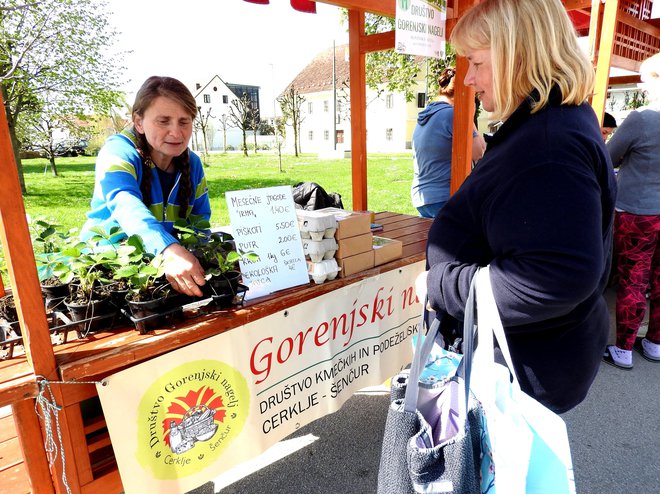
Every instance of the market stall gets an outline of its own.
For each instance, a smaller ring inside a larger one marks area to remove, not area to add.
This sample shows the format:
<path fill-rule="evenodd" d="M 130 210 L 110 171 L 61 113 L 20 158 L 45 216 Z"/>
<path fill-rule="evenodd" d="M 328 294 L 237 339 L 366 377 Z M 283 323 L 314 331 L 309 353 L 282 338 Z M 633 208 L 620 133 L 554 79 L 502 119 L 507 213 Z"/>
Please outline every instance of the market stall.
<path fill-rule="evenodd" d="M 272 324 L 268 317 L 290 322 L 294 340 L 296 328 L 306 327 L 305 318 L 314 326 L 340 312 L 349 314 L 357 303 L 375 315 L 376 323 L 382 318 L 385 325 L 373 331 L 384 334 L 381 341 L 363 331 L 349 344 L 353 361 L 347 363 L 344 347 L 346 340 L 337 342 L 333 355 L 324 354 L 302 364 L 303 368 L 314 367 L 314 376 L 321 372 L 334 373 L 338 365 L 343 366 L 330 386 L 349 378 L 343 397 L 347 398 L 356 389 L 383 381 L 376 368 L 382 355 L 383 375 L 389 375 L 407 362 L 411 348 L 408 339 L 399 335 L 403 321 L 409 326 L 417 324 L 419 305 L 414 299 L 412 284 L 416 275 L 424 269 L 426 236 L 431 220 L 392 213 L 378 213 L 374 219 L 384 227 L 378 236 L 401 241 L 401 258 L 348 276 L 317 284 L 311 283 L 281 291 L 243 303 L 232 308 L 195 315 L 143 334 L 128 324 L 52 347 L 60 376 L 49 384 L 45 398 L 50 399 L 50 391 L 57 391 L 60 397 L 53 400 L 63 408 L 59 413 L 63 441 L 68 435 L 72 448 L 61 450 L 67 466 L 66 482 L 73 492 L 118 492 L 123 489 L 104 413 L 96 406 L 97 384 L 107 376 L 156 361 L 154 365 L 163 366 L 158 358 L 170 358 L 178 351 L 199 344 L 208 349 L 212 339 L 226 334 L 232 338 L 232 352 L 252 345 L 245 337 L 252 325 L 263 324 L 254 331 L 263 338 Z M 13 401 L 14 414 L 0 419 L 6 431 L 12 430 L 21 438 L 31 432 L 21 424 L 35 415 L 32 398 L 38 393 L 37 380 L 24 355 L 0 362 L 0 372 L 6 392 L 3 396 L 5 403 Z M 16 461 L 13 483 L 3 484 L 15 492 L 26 492 L 28 476 L 33 479 L 32 463 Z M 341 405 L 342 401 L 325 405 L 326 399 L 314 398 L 318 405 L 314 413 L 328 413 Z M 34 446 L 25 449 L 38 455 L 42 444 L 40 436 L 27 439 Z M 383 345 L 380 355 L 370 354 L 371 361 L 364 357 L 374 342 Z M 288 331 L 279 323 L 273 334 L 285 339 Z M 397 311 L 389 310 L 383 305 L 388 298 L 396 301 Z M 407 294 L 407 311 L 399 310 L 403 291 Z M 368 369 L 376 382 L 368 380 L 369 376 L 356 376 L 356 372 Z M 306 419 L 301 413 L 297 425 L 318 416 L 313 414 Z M 51 487 L 40 483 L 37 488 L 32 480 L 34 492 Z M 310 305 L 306 316 L 293 312 Z M 231 455 L 235 457 L 240 449 L 236 443 Z M 290 386 L 302 382 L 299 375 Z M 119 405 L 119 414 L 125 415 L 126 410 Z M 323 308 L 332 312 L 322 317 Z M 309 359 L 310 350 L 305 350 L 305 359 Z M 246 377 L 251 372 L 241 369 Z M 55 435 L 50 438 L 60 445 Z M 255 444 L 253 439 L 244 444 Z"/>
<path fill-rule="evenodd" d="M 350 313 L 352 290 L 376 280 L 386 280 L 404 270 L 409 278 L 423 269 L 428 220 L 391 213 L 379 213 L 375 219 L 384 226 L 382 237 L 402 240 L 403 250 L 400 259 L 329 282 L 292 288 L 247 302 L 242 307 L 207 314 L 143 334 L 129 327 L 120 327 L 59 345 L 53 346 L 47 317 L 43 304 L 16 170 L 6 120 L 3 112 L 0 116 L 0 162 L 5 164 L 0 180 L 0 234 L 19 315 L 24 354 L 0 362 L 0 406 L 11 406 L 11 413 L 0 417 L 0 442 L 3 460 L 0 470 L 3 492 L 67 492 L 67 486 L 74 492 L 121 492 L 122 486 L 104 414 L 83 408 L 97 393 L 97 386 L 107 376 L 130 369 L 225 333 L 239 332 L 241 328 L 269 317 L 283 314 L 288 310 L 334 293 L 347 293 L 346 302 Z M 348 8 L 351 69 L 351 109 L 353 177 L 353 203 L 356 210 L 367 210 L 366 138 L 364 58 L 369 51 L 391 49 L 394 45 L 393 32 L 367 36 L 363 34 L 365 11 L 394 17 L 396 4 L 395 0 L 327 0 L 329 4 Z M 472 90 L 460 86 L 456 95 L 452 190 L 456 190 L 470 170 L 469 152 L 474 98 Z M 604 17 L 596 14 L 592 25 L 607 34 L 598 44 L 601 48 L 598 66 L 609 63 L 604 51 L 616 27 L 602 25 L 603 19 L 613 21 L 607 3 Z M 448 33 L 455 19 L 477 0 L 455 1 L 448 4 Z M 35 404 L 45 407 L 57 405 L 62 408 L 40 408 L 57 414 L 57 422 L 41 422 L 35 411 Z M 568 9 L 600 9 L 600 1 L 564 2 Z M 58 458 L 50 469 L 47 455 L 54 453 L 44 445 L 44 439 L 58 441 Z M 466 61 L 458 59 L 459 80 L 466 71 Z M 657 31 L 652 31 L 653 40 L 657 39 Z"/>

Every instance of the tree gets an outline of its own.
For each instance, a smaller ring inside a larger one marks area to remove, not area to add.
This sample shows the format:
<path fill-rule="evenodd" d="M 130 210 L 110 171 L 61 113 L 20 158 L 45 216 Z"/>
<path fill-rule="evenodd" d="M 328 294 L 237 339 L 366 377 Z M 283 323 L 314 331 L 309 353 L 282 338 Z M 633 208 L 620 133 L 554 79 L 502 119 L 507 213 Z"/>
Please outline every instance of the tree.
<path fill-rule="evenodd" d="M 58 104 L 57 95 L 41 95 L 41 111 L 26 113 L 19 123 L 17 133 L 23 142 L 29 142 L 32 149 L 39 152 L 49 160 L 53 177 L 57 177 L 58 173 L 55 161 L 56 157 L 73 153 L 73 146 L 82 140 L 89 141 L 89 130 L 84 120 L 79 120 L 74 116 L 66 113 L 61 113 L 62 105 Z M 49 100 L 48 96 L 55 97 Z"/>
<path fill-rule="evenodd" d="M 260 123 L 260 114 L 256 111 L 252 111 L 250 114 L 250 127 L 253 132 L 254 144 L 254 148 L 255 156 L 258 152 L 257 133 Z"/>
<path fill-rule="evenodd" d="M 204 115 L 201 112 L 201 107 L 199 107 L 200 113 L 199 111 L 193 123 L 195 134 L 196 136 L 200 131 L 202 135 L 204 151 L 203 156 L 203 161 L 205 165 L 208 158 L 208 140 L 210 128 L 212 127 L 211 123 L 213 118 L 214 118 L 211 114 L 212 109 L 210 106 Z"/>
<path fill-rule="evenodd" d="M 120 94 L 118 101 L 118 105 L 111 108 L 109 116 L 112 124 L 112 129 L 115 133 L 119 133 L 131 124 L 132 120 L 132 105 L 127 102 L 124 94 Z"/>
<path fill-rule="evenodd" d="M 420 74 L 424 74 L 426 78 L 427 95 L 436 95 L 438 90 L 438 77 L 444 68 L 455 65 L 455 54 L 449 45 L 447 45 L 447 55 L 445 59 L 428 58 L 396 53 L 393 49 L 367 53 L 365 60 L 366 86 L 380 94 L 384 92 L 403 92 L 407 101 L 412 101 L 415 97 L 415 88 Z M 365 31 L 367 35 L 395 30 L 395 19 L 366 13 L 365 18 Z M 342 15 L 345 23 L 347 17 L 347 12 L 345 8 Z"/>
<path fill-rule="evenodd" d="M 123 73 L 116 57 L 107 54 L 117 33 L 109 27 L 105 3 L 94 0 L 41 0 L 37 2 L 27 2 L 23 0 L 3 0 L 3 5 L 0 9 L 0 84 L 16 163 L 23 192 L 25 188 L 19 152 L 20 144 L 17 131 L 22 119 L 38 118 L 38 113 L 46 107 L 43 100 L 47 99 L 57 107 L 50 109 L 51 115 L 56 114 L 70 118 L 81 118 L 86 114 L 108 115 L 111 109 L 119 100 L 119 80 L 114 74 Z"/>
<path fill-rule="evenodd" d="M 277 100 L 280 105 L 283 117 L 287 124 L 291 125 L 293 131 L 294 149 L 294 153 L 297 158 L 299 155 L 299 138 L 301 122 L 305 119 L 302 116 L 301 109 L 302 105 L 306 100 L 306 98 L 300 94 L 296 88 L 292 84 Z"/>
<path fill-rule="evenodd" d="M 223 134 L 223 153 L 226 153 L 227 143 L 227 129 L 232 126 L 229 123 L 230 117 L 226 114 L 223 113 L 219 119 L 220 124 Z"/>
<path fill-rule="evenodd" d="M 242 131 L 243 141 L 243 150 L 246 157 L 248 156 L 246 137 L 247 130 L 251 130 L 251 123 L 252 105 L 248 95 L 244 93 L 241 98 L 231 100 L 230 113 L 229 117 L 234 127 L 238 128 Z"/>

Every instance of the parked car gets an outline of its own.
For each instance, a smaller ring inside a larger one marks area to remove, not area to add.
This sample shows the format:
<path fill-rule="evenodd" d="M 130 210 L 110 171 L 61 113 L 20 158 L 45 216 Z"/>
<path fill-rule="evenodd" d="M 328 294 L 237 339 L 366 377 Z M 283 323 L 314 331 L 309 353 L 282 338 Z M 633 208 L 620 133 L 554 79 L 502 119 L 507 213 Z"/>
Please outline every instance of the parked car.
<path fill-rule="evenodd" d="M 86 154 L 86 149 L 88 145 L 88 139 L 81 139 L 77 141 L 63 141 L 59 143 L 55 146 L 54 151 L 55 156 L 73 157 Z"/>
<path fill-rule="evenodd" d="M 55 157 L 75 157 L 81 155 L 86 155 L 86 149 L 89 143 L 88 139 L 81 139 L 77 140 L 64 140 L 59 142 L 54 145 L 53 149 Z M 33 144 L 27 143 L 22 146 L 21 155 L 22 158 L 46 157 L 45 149 L 47 149 L 47 144 Z"/>

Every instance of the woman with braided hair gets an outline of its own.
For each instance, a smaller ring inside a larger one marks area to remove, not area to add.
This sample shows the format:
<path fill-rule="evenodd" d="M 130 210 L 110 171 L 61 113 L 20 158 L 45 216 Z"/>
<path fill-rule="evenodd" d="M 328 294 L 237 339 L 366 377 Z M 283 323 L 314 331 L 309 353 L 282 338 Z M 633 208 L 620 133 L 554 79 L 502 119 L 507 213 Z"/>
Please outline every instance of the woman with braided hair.
<path fill-rule="evenodd" d="M 90 209 L 81 235 L 83 239 L 91 235 L 90 228 L 100 225 L 108 231 L 115 226 L 121 227 L 122 233 L 116 240 L 126 235 L 138 234 L 143 240 L 146 249 L 155 254 L 163 254 L 166 276 L 173 288 L 184 294 L 202 296 L 199 286 L 205 283 L 203 270 L 196 258 L 185 248 L 179 244 L 173 233 L 173 225 L 176 220 L 194 215 L 209 219 L 211 213 L 205 176 L 199 157 L 188 149 L 194 119 L 197 113 L 196 103 L 190 91 L 178 80 L 168 77 L 152 76 L 146 80 L 138 92 L 133 106 L 131 127 L 108 138 L 97 158 L 95 186 Z"/>

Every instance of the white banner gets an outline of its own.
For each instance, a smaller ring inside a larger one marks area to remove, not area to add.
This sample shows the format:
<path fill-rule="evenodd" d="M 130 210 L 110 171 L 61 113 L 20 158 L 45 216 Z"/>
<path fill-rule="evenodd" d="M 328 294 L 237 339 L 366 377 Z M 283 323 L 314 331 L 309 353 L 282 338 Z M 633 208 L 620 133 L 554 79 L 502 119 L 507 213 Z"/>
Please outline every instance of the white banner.
<path fill-rule="evenodd" d="M 445 49 L 446 41 L 445 37 L 446 15 L 446 0 L 397 0 L 395 36 L 395 51 L 399 53 L 438 58 L 445 58 Z"/>
<path fill-rule="evenodd" d="M 410 362 L 412 353 L 411 336 L 417 332 L 421 308 L 414 292 L 414 280 L 424 268 L 424 262 L 419 262 L 341 288 L 290 308 L 135 366 L 108 377 L 105 386 L 97 386 L 126 494 L 152 492 L 162 494 L 187 492 L 207 482 L 232 467 L 256 456 L 303 425 L 338 409 L 358 389 L 381 384 Z"/>

